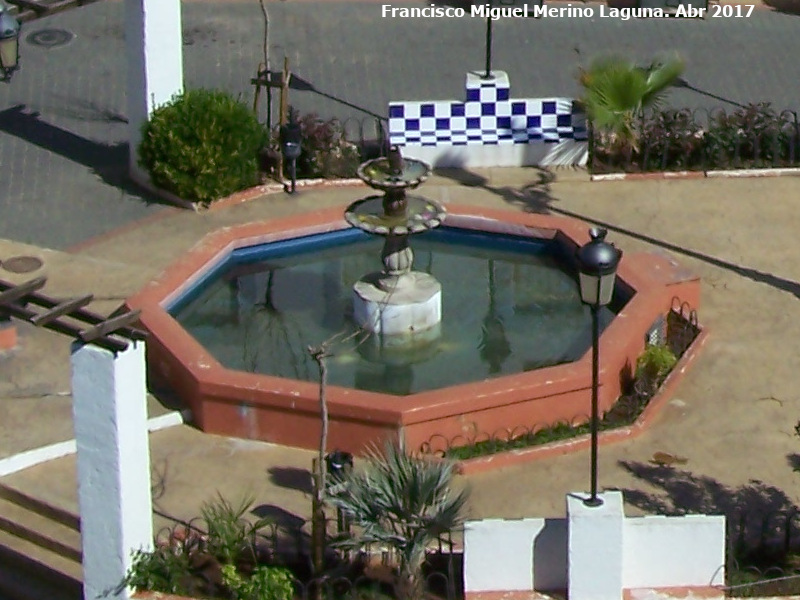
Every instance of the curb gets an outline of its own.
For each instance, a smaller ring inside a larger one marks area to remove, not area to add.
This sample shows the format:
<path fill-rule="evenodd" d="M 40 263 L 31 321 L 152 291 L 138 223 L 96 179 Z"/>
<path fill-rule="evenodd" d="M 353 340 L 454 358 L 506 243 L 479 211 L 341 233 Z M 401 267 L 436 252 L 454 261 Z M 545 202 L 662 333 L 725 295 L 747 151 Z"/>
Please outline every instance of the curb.
<path fill-rule="evenodd" d="M 768 168 L 762 169 L 719 170 L 703 171 L 684 171 L 641 173 L 620 173 L 594 174 L 590 175 L 590 181 L 594 182 L 611 181 L 668 180 L 673 179 L 678 180 L 701 179 L 708 178 L 712 179 L 733 178 L 756 178 L 771 177 L 800 176 L 800 168 Z"/>
<path fill-rule="evenodd" d="M 0 459 L 0 477 L 4 477 L 43 463 L 76 453 L 77 449 L 75 438 L 26 451 Z M 188 422 L 191 416 L 189 411 L 173 411 L 160 416 L 151 418 L 147 422 L 148 432 L 155 432 Z"/>
<path fill-rule="evenodd" d="M 708 338 L 708 328 L 703 328 L 662 384 L 656 395 L 652 397 L 636 421 L 629 425 L 599 432 L 597 445 L 606 445 L 636 438 L 650 427 L 673 394 L 676 387 Z M 580 451 L 590 447 L 591 439 L 589 433 L 566 440 L 457 461 L 456 467 L 460 475 L 472 475 L 486 471 L 529 463 L 533 461 Z"/>
<path fill-rule="evenodd" d="M 178 208 L 190 210 L 200 213 L 212 212 L 223 209 L 252 200 L 260 196 L 277 194 L 285 191 L 285 183 L 272 183 L 264 184 L 245 189 L 205 205 L 201 203 L 189 201 L 179 197 L 148 182 L 139 181 L 138 183 L 152 194 Z M 304 179 L 296 181 L 296 188 L 302 189 L 307 188 L 330 188 L 366 186 L 360 179 L 354 178 L 347 179 Z"/>

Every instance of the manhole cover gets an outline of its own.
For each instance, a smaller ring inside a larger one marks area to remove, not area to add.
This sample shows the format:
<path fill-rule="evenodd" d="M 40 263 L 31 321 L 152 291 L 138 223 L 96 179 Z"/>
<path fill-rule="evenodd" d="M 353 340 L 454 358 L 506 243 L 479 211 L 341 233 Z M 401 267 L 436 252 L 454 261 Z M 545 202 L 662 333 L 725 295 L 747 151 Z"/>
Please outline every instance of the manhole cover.
<path fill-rule="evenodd" d="M 2 268 L 9 272 L 21 274 L 24 273 L 29 273 L 37 270 L 43 266 L 43 261 L 37 257 L 31 256 L 16 256 L 3 261 Z"/>
<path fill-rule="evenodd" d="M 62 29 L 43 29 L 32 32 L 28 35 L 26 39 L 29 44 L 42 47 L 51 48 L 62 46 L 67 44 L 74 39 L 75 35 L 70 31 Z"/>

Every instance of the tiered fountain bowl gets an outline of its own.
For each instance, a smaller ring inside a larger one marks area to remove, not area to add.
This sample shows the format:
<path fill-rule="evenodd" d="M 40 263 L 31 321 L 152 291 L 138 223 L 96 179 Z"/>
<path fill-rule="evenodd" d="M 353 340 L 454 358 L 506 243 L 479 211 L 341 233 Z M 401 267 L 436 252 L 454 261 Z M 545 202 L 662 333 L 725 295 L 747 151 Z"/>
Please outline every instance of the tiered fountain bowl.
<path fill-rule="evenodd" d="M 358 170 L 359 177 L 370 187 L 382 191 L 383 195 L 371 196 L 355 202 L 346 209 L 345 218 L 351 225 L 368 233 L 385 237 L 381 258 L 384 266 L 382 271 L 365 275 L 354 286 L 354 318 L 359 326 L 371 333 L 379 335 L 379 347 L 384 348 L 407 348 L 427 344 L 438 337 L 442 317 L 440 284 L 431 274 L 413 271 L 413 252 L 409 243 L 410 235 L 431 230 L 442 224 L 447 212 L 439 203 L 419 196 L 409 196 L 406 192 L 421 185 L 431 173 L 431 166 L 422 161 L 403 158 L 398 147 L 393 146 L 387 156 L 366 162 Z"/>

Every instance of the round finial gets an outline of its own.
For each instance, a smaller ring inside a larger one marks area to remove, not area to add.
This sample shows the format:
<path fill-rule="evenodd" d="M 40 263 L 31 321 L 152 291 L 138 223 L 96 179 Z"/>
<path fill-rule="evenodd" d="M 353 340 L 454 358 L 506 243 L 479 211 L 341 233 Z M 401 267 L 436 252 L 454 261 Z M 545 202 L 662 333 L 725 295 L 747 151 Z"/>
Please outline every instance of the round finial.
<path fill-rule="evenodd" d="M 607 235 L 608 231 L 604 228 L 600 228 L 596 227 L 597 228 L 591 228 L 589 232 L 590 237 L 592 241 L 603 241 Z"/>

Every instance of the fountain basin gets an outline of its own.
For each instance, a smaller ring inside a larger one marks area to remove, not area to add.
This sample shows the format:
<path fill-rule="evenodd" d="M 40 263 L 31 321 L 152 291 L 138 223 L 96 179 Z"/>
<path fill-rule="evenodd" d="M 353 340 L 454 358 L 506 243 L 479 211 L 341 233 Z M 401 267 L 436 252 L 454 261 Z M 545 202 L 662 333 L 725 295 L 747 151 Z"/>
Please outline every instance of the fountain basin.
<path fill-rule="evenodd" d="M 320 432 L 318 384 L 226 368 L 170 315 L 168 309 L 235 250 L 271 242 L 342 231 L 349 227 L 338 208 L 287 219 L 230 227 L 210 235 L 128 302 L 129 307 L 142 309 L 141 324 L 152 334 L 148 341 L 148 365 L 152 377 L 173 389 L 192 411 L 195 424 L 206 432 L 316 449 Z M 590 410 L 591 352 L 587 352 L 575 362 L 415 393 L 400 398 L 391 394 L 330 385 L 327 392 L 330 421 L 329 446 L 355 453 L 387 436 L 403 434 L 412 449 L 435 440 L 450 443 L 540 425 L 587 420 Z M 618 287 L 629 300 L 601 334 L 600 408 L 609 409 L 645 345 L 645 336 L 670 308 L 675 297 L 697 308 L 699 299 L 699 280 L 662 255 L 626 253 L 618 272 Z M 554 241 L 562 247 L 565 256 L 573 256 L 576 248 L 588 241 L 588 226 L 578 221 L 547 216 L 448 205 L 447 226 Z"/>

